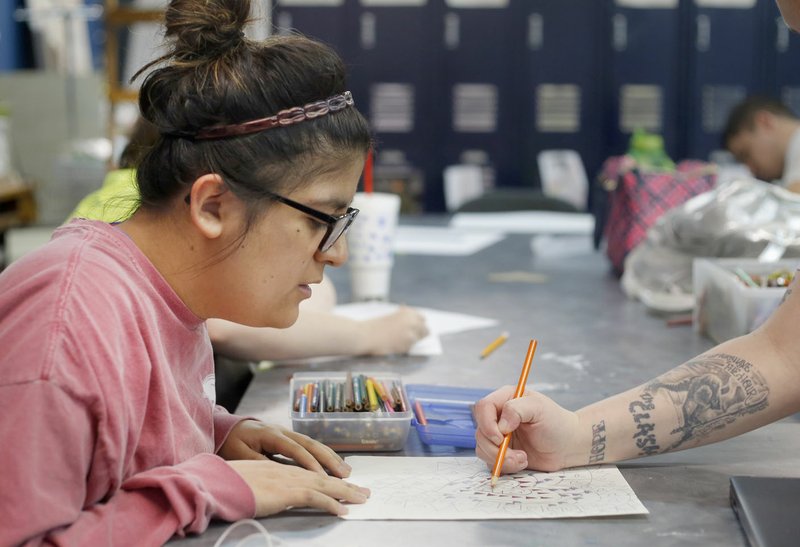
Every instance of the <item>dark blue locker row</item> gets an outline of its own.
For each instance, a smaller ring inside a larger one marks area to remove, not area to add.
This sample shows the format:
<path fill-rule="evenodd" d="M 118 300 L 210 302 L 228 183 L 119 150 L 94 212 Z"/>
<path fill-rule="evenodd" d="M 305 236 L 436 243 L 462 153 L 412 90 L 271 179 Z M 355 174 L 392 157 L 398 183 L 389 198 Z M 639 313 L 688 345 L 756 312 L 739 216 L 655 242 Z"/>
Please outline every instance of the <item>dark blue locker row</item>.
<path fill-rule="evenodd" d="M 465 7 L 465 0 L 406 0 L 392 4 L 370 0 L 327 0 L 316 3 L 273 0 L 272 23 L 280 32 L 295 29 L 333 45 L 349 64 L 351 85 L 357 104 L 370 117 L 378 144 L 378 164 L 410 167 L 423 175 L 425 210 L 443 210 L 442 171 L 447 165 L 466 162 L 483 164 L 498 186 L 538 186 L 537 154 L 546 149 L 578 150 L 591 179 L 605 158 L 626 151 L 631 132 L 638 128 L 662 134 L 669 156 L 705 158 L 719 147 L 719 134 L 730 107 L 747 94 L 757 92 L 779 95 L 800 113 L 800 37 L 785 28 L 773 0 L 709 0 L 653 0 L 645 4 L 628 0 L 488 0 L 485 7 Z M 10 36 L 19 30 L 10 17 L 0 17 L 0 63 L 13 63 L 14 49 L 5 47 Z M 24 0 L 1 0 L 5 13 Z M 92 30 L 93 44 L 99 35 Z"/>
<path fill-rule="evenodd" d="M 32 63 L 32 49 L 30 35 L 27 24 L 16 20 L 15 15 L 16 10 L 26 7 L 24 0 L 0 0 L 0 72 L 12 71 L 30 67 Z"/>
<path fill-rule="evenodd" d="M 610 14 L 610 33 L 607 46 L 610 83 L 608 89 L 606 133 L 608 154 L 618 154 L 626 151 L 631 133 L 637 128 L 663 136 L 667 152 L 673 156 L 677 154 L 681 141 L 679 93 L 681 78 L 682 43 L 680 39 L 681 17 L 678 0 L 651 3 L 654 7 L 643 8 L 631 7 L 627 2 L 614 2 Z"/>
<path fill-rule="evenodd" d="M 768 30 L 764 23 L 763 6 L 774 1 L 762 2 L 761 7 L 756 0 L 731 1 L 727 4 L 696 0 L 688 5 L 686 17 L 688 56 L 686 83 L 683 87 L 687 99 L 685 137 L 682 155 L 705 159 L 713 152 L 722 148 L 720 136 L 731 108 L 751 94 L 768 92 L 767 83 L 767 74 L 764 62 Z"/>
<path fill-rule="evenodd" d="M 774 95 L 782 99 L 796 114 L 800 115 L 800 35 L 791 31 L 783 21 L 777 8 L 777 4 L 773 2 L 767 2 L 764 11 L 765 27 L 768 31 L 765 49 L 764 59 L 767 72 L 767 89 Z"/>
<path fill-rule="evenodd" d="M 606 125 L 604 92 L 610 81 L 606 65 L 606 38 L 608 34 L 608 3 L 594 0 L 518 0 L 513 4 L 514 18 L 523 23 L 521 56 L 517 53 L 515 64 L 523 80 L 514 84 L 522 92 L 518 105 L 521 110 L 522 174 L 526 185 L 539 186 L 537 156 L 541 151 L 551 149 L 567 149 L 579 151 L 588 174 L 596 172 L 605 156 Z"/>

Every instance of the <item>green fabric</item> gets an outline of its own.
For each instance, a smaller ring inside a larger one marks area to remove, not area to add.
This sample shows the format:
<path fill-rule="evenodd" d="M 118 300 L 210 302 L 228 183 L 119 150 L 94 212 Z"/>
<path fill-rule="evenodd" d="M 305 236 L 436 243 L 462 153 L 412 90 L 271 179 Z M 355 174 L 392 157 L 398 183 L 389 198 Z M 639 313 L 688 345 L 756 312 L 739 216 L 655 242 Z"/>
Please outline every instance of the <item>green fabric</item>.
<path fill-rule="evenodd" d="M 101 188 L 83 198 L 68 219 L 79 218 L 84 218 L 92 220 L 101 220 L 105 222 L 119 222 L 128 219 L 137 209 L 139 205 L 139 196 L 135 169 L 119 169 L 108 172 Z"/>

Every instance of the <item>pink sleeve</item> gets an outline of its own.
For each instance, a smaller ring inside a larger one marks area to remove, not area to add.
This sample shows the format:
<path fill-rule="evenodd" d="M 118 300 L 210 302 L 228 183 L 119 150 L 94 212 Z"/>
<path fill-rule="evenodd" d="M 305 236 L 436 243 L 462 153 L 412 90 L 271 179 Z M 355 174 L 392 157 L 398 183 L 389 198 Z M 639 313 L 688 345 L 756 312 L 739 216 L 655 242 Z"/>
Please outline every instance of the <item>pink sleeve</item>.
<path fill-rule="evenodd" d="M 231 414 L 223 407 L 217 405 L 214 411 L 214 451 L 216 454 L 228 438 L 233 428 L 241 421 L 248 420 L 260 421 L 252 416 L 238 416 Z"/>
<path fill-rule="evenodd" d="M 111 453 L 96 442 L 97 430 L 104 425 L 99 402 L 82 400 L 48 381 L 40 380 L 0 387 L 4 410 L 0 415 L 0 438 L 4 439 L 0 453 L 0 508 L 3 524 L 0 528 L 0 545 L 26 544 L 107 545 L 149 545 L 162 544 L 175 534 L 204 531 L 212 517 L 230 520 L 252 517 L 255 512 L 255 501 L 252 491 L 233 469 L 215 454 L 200 454 L 175 466 L 154 468 L 122 480 L 120 469 L 124 467 L 118 454 Z"/>
<path fill-rule="evenodd" d="M 216 405 L 214 412 L 214 426 L 215 448 L 215 453 L 218 453 L 233 428 L 240 422 L 244 420 L 257 420 L 256 418 L 239 416 L 231 414 L 222 406 Z"/>

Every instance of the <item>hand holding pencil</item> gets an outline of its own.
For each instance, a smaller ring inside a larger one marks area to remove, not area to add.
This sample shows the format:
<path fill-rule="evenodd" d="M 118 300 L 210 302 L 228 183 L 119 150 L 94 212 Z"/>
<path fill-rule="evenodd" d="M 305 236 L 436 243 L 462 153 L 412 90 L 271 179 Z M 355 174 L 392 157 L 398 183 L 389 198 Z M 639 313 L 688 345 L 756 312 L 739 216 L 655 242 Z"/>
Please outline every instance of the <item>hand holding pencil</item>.
<path fill-rule="evenodd" d="M 533 358 L 537 345 L 537 340 L 531 340 L 513 398 L 516 399 L 520 398 L 524 392 Z M 492 489 L 494 487 L 498 479 L 504 462 L 507 449 L 511 439 L 512 431 L 505 434 L 497 455 L 492 469 L 491 482 Z"/>
<path fill-rule="evenodd" d="M 568 466 L 568 456 L 572 456 L 576 449 L 574 442 L 580 437 L 578 419 L 576 414 L 563 408 L 544 395 L 531 391 L 524 393 L 524 380 L 522 395 L 515 398 L 517 387 L 509 385 L 499 389 L 477 402 L 474 409 L 474 416 L 476 424 L 476 455 L 485 462 L 490 470 L 497 468 L 497 473 L 512 473 L 527 469 L 542 471 L 554 471 Z M 498 457 L 506 438 L 510 439 L 503 457 Z M 513 444 L 509 443 L 513 432 Z"/>

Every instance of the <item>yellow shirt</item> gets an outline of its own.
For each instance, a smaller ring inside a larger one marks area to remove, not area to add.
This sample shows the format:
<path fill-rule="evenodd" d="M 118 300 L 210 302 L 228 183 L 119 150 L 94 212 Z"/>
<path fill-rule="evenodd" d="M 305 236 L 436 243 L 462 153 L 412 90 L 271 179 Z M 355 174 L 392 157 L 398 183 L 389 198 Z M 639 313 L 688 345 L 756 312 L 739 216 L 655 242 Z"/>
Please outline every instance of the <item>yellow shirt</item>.
<path fill-rule="evenodd" d="M 102 187 L 83 198 L 67 220 L 74 218 L 84 218 L 94 220 L 101 220 L 105 222 L 120 222 L 129 218 L 139 208 L 139 193 L 136 178 L 136 169 L 118 169 L 111 171 L 106 175 Z"/>

